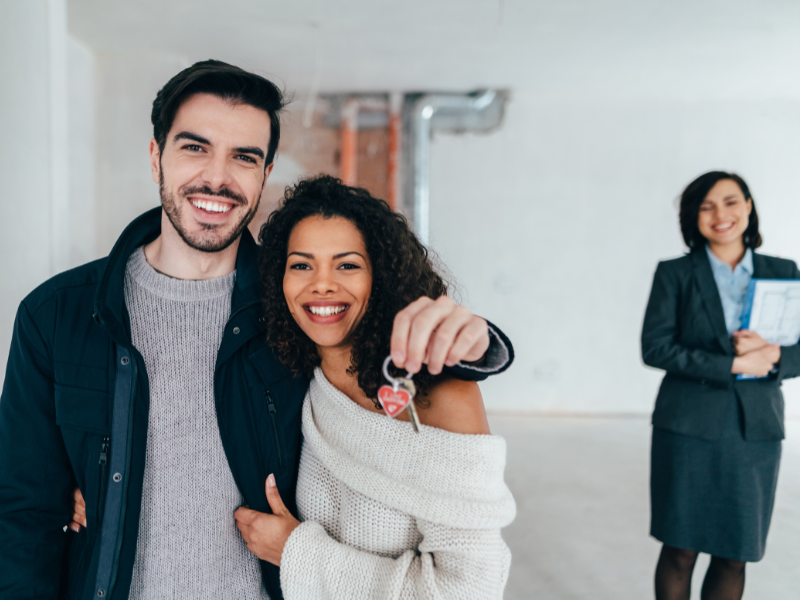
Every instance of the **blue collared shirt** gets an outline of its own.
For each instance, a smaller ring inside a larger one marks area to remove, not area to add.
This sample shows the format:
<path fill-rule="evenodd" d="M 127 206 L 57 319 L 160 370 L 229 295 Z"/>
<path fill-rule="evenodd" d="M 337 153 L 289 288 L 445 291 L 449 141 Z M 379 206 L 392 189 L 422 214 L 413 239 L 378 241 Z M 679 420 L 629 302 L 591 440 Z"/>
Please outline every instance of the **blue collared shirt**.
<path fill-rule="evenodd" d="M 732 271 L 730 266 L 722 262 L 710 249 L 706 244 L 706 250 L 720 297 L 724 314 L 726 326 L 729 335 L 741 328 L 741 319 L 748 287 L 753 274 L 753 253 L 749 247 L 741 260 Z"/>

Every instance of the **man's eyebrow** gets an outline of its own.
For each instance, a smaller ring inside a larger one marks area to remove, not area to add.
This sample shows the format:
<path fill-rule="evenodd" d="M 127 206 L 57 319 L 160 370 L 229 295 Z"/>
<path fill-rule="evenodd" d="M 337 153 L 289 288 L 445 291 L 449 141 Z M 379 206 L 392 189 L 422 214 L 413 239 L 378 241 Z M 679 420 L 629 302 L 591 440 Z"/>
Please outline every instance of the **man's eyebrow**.
<path fill-rule="evenodd" d="M 177 142 L 178 140 L 183 139 L 198 142 L 198 143 L 210 146 L 212 145 L 208 140 L 196 134 L 186 131 L 184 131 L 179 133 L 174 136 L 173 141 Z"/>
<path fill-rule="evenodd" d="M 239 153 L 248 154 L 252 154 L 257 156 L 263 159 L 265 156 L 264 152 L 261 148 L 257 147 L 237 147 L 239 148 L 234 148 L 234 152 Z"/>

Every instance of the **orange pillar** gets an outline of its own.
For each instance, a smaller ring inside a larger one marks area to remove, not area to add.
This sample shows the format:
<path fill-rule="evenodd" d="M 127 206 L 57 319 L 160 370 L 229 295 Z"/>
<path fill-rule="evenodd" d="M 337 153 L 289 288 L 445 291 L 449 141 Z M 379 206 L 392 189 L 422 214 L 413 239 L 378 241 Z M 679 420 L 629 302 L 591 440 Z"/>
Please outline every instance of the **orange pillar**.
<path fill-rule="evenodd" d="M 342 114 L 340 132 L 341 137 L 340 142 L 340 177 L 346 185 L 356 185 L 357 177 L 357 124 L 359 107 L 357 98 L 351 98 L 346 101 L 342 110 Z"/>
<path fill-rule="evenodd" d="M 390 207 L 395 211 L 398 204 L 399 196 L 399 154 L 400 146 L 401 124 L 400 112 L 402 105 L 402 95 L 398 93 L 394 92 L 390 94 L 389 115 L 389 132 L 388 197 L 388 202 Z"/>

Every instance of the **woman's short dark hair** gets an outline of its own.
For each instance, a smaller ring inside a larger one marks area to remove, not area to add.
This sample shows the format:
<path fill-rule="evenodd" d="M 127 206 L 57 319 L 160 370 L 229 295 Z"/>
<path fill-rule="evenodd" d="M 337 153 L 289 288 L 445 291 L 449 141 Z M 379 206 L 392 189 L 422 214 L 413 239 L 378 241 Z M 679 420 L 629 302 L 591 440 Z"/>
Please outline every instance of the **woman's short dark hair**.
<path fill-rule="evenodd" d="M 387 203 L 371 196 L 367 190 L 346 185 L 334 177 L 324 175 L 302 181 L 286 189 L 281 205 L 270 216 L 260 231 L 259 263 L 263 302 L 267 324 L 267 340 L 282 363 L 296 374 L 311 378 L 315 367 L 321 364 L 315 345 L 296 323 L 289 311 L 283 292 L 283 280 L 286 266 L 289 237 L 296 225 L 308 217 L 319 216 L 324 218 L 341 217 L 354 224 L 363 237 L 372 268 L 372 290 L 366 311 L 353 336 L 353 348 L 349 373 L 358 375 L 358 384 L 369 398 L 376 399 L 378 389 L 385 381 L 382 374 L 382 365 L 390 350 L 390 340 L 395 314 L 423 295 L 434 299 L 448 293 L 448 285 L 432 266 L 426 249 L 411 230 L 403 216 L 391 210 Z M 435 378 L 424 369 L 414 377 L 419 399 Z"/>
<path fill-rule="evenodd" d="M 746 247 L 755 249 L 761 246 L 762 238 L 759 232 L 759 225 L 755 202 L 745 181 L 738 174 L 720 171 L 712 171 L 699 176 L 685 188 L 680 198 L 680 204 L 679 221 L 684 242 L 692 252 L 703 248 L 707 242 L 706 238 L 700 233 L 698 226 L 698 218 L 701 205 L 712 188 L 721 180 L 732 180 L 738 185 L 746 200 L 751 200 L 752 208 L 749 218 L 749 224 L 743 235 L 743 242 Z"/>
<path fill-rule="evenodd" d="M 264 166 L 272 164 L 280 137 L 280 125 L 279 114 L 285 105 L 283 95 L 276 85 L 265 78 L 229 64 L 215 60 L 207 60 L 193 64 L 170 79 L 158 93 L 153 103 L 151 117 L 154 137 L 162 153 L 164 149 L 167 137 L 180 106 L 191 96 L 201 93 L 207 93 L 234 103 L 248 105 L 266 111 L 270 118 L 270 137 Z"/>

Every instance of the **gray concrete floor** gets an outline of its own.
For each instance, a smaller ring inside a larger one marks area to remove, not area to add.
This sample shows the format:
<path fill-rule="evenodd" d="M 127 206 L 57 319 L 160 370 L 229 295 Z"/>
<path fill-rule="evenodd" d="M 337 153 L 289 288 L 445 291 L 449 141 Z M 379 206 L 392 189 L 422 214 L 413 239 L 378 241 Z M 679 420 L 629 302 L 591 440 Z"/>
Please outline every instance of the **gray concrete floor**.
<path fill-rule="evenodd" d="M 661 544 L 649 537 L 649 494 L 648 490 L 650 427 L 647 418 L 538 417 L 489 415 L 493 433 L 504 436 L 508 444 L 507 482 L 516 499 L 518 511 L 516 521 L 502 532 L 512 552 L 512 566 L 505 596 L 507 600 L 547 599 L 556 600 L 640 600 L 652 598 L 652 577 Z M 800 420 L 788 420 L 774 514 L 764 560 L 747 565 L 745 599 L 800 599 Z M 702 556 L 695 569 L 692 598 L 697 598 L 709 557 Z"/>

